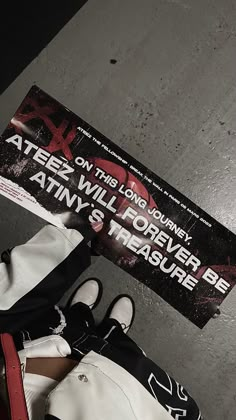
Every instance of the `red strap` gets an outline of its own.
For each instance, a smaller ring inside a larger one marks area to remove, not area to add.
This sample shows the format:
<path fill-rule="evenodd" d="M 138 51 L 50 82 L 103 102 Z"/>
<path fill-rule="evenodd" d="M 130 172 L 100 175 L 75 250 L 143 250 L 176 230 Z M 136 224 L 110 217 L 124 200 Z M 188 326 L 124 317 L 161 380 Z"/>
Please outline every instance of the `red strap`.
<path fill-rule="evenodd" d="M 22 378 L 20 361 L 15 346 L 12 336 L 10 334 L 4 333 L 5 334 L 0 334 L 1 338 L 1 343 L 5 359 L 6 379 L 9 399 L 9 403 L 11 415 L 11 420 L 28 420 L 27 408 L 26 405 L 24 392 Z"/>

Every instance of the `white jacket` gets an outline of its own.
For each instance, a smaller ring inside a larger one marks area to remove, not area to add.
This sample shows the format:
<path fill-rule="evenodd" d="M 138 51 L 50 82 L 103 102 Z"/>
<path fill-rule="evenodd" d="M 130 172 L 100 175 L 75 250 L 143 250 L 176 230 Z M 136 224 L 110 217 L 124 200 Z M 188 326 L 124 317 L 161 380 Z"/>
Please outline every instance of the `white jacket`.
<path fill-rule="evenodd" d="M 46 402 L 46 412 L 61 420 L 167 420 L 172 418 L 167 412 L 137 380 L 122 368 L 106 358 L 91 351 L 87 356 L 84 357 L 77 367 L 72 370 L 66 377 L 50 394 Z M 78 378 L 86 378 L 86 380 L 81 380 Z"/>
<path fill-rule="evenodd" d="M 89 248 L 81 233 L 71 229 L 62 229 L 47 225 L 25 244 L 14 247 L 10 254 L 10 264 L 0 263 L 0 332 L 13 332 L 21 330 L 27 322 L 31 322 L 44 314 L 46 310 L 58 303 L 62 296 L 74 283 L 82 272 L 89 266 L 91 261 Z"/>
<path fill-rule="evenodd" d="M 118 365 L 106 358 L 93 352 L 89 352 L 82 360 L 49 394 L 43 402 L 41 398 L 42 409 L 40 410 L 33 404 L 27 401 L 29 420 L 107 420 L 172 420 L 171 416 L 147 390 L 131 375 Z M 0 385 L 0 392 L 4 398 L 3 388 Z M 21 362 L 24 363 L 21 351 Z M 39 411 L 43 414 L 39 418 Z"/>

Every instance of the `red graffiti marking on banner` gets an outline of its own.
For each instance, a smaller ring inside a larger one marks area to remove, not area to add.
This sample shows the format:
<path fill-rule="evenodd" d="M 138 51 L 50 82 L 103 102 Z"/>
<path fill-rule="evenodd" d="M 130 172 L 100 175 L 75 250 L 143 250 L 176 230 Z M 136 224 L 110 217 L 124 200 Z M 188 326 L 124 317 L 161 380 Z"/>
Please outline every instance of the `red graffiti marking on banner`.
<path fill-rule="evenodd" d="M 69 124 L 67 120 L 63 120 L 59 126 L 60 127 L 55 126 L 50 117 L 50 114 L 56 110 L 55 107 L 46 105 L 40 106 L 37 101 L 32 98 L 28 98 L 27 101 L 24 101 L 14 117 L 15 121 L 20 123 L 18 127 L 15 122 L 16 127 L 15 128 L 19 131 L 23 132 L 22 126 L 28 122 L 36 118 L 40 118 L 46 125 L 52 134 L 52 138 L 48 146 L 42 147 L 46 150 L 51 153 L 61 150 L 65 156 L 68 160 L 72 160 L 73 156 L 69 146 L 73 141 L 76 135 L 76 127 L 74 124 L 65 137 L 63 136 L 68 128 Z M 33 110 L 27 113 L 22 112 L 26 106 L 30 106 Z"/>

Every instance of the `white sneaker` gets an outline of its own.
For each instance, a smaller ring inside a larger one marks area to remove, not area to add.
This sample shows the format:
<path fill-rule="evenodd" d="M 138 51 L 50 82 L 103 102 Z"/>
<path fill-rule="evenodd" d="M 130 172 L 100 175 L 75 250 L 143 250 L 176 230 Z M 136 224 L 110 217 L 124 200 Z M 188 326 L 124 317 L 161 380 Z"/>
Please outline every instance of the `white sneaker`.
<path fill-rule="evenodd" d="M 97 306 L 101 299 L 102 293 L 102 285 L 101 281 L 95 278 L 91 278 L 84 281 L 77 289 L 72 297 L 70 302 L 70 306 L 72 306 L 80 302 L 86 304 L 90 309 L 94 309 Z"/>
<path fill-rule="evenodd" d="M 107 316 L 110 318 L 114 319 L 119 322 L 122 328 L 124 333 L 127 334 L 133 322 L 135 314 L 135 304 L 132 298 L 128 295 L 120 295 L 111 303 Z"/>

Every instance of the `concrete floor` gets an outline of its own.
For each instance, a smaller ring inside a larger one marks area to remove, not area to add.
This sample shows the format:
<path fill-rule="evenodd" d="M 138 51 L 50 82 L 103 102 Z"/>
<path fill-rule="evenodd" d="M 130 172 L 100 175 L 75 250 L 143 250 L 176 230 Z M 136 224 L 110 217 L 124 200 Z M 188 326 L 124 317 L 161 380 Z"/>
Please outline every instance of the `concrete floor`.
<path fill-rule="evenodd" d="M 1 97 L 0 127 L 2 131 L 29 88 L 34 82 L 58 99 L 186 195 L 236 234 L 236 159 L 236 2 L 232 0 L 130 0 L 123 2 L 116 0 L 90 0 L 49 45 L 26 69 Z M 187 387 L 198 402 L 207 420 L 235 420 L 236 413 L 236 288 L 230 294 L 223 304 L 220 318 L 213 320 L 201 331 L 184 318 L 151 291 L 101 257 L 93 265 L 89 271 L 89 275 L 95 274 L 104 281 L 104 297 L 97 315 L 101 316 L 111 299 L 119 292 L 131 293 L 137 304 L 137 313 L 132 335 L 153 359 Z M 1 217 L 0 222 L 1 241 L 0 249 L 23 241 L 43 225 L 42 221 L 0 196 Z M 110 59 L 117 59 L 117 64 L 110 64 Z M 146 120 L 148 113 L 154 114 Z"/>

